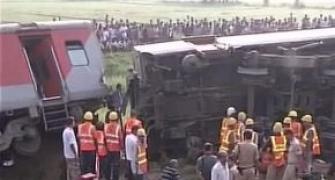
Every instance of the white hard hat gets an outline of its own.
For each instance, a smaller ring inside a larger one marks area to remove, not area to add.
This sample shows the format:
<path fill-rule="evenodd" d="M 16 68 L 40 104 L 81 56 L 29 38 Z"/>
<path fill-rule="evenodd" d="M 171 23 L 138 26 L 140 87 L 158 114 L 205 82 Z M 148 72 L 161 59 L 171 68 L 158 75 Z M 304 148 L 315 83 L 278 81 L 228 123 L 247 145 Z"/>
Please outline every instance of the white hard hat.
<path fill-rule="evenodd" d="M 282 123 L 280 122 L 276 122 L 273 127 L 273 132 L 276 133 L 281 133 L 283 130 Z"/>
<path fill-rule="evenodd" d="M 230 107 L 228 108 L 227 109 L 227 113 L 226 111 L 227 116 L 230 116 L 234 114 L 235 112 L 236 114 L 236 109 L 234 107 Z"/>
<path fill-rule="evenodd" d="M 248 118 L 245 123 L 245 125 L 254 125 L 254 120 L 250 118 Z"/>
<path fill-rule="evenodd" d="M 293 110 L 291 110 L 288 114 L 289 117 L 297 117 L 298 115 L 297 116 L 297 111 Z"/>
<path fill-rule="evenodd" d="M 285 117 L 283 121 L 283 124 L 291 124 L 292 120 L 290 117 Z"/>
<path fill-rule="evenodd" d="M 93 113 L 91 111 L 87 111 L 87 113 L 86 111 L 83 118 L 86 120 L 88 120 L 92 121 L 93 119 Z"/>
<path fill-rule="evenodd" d="M 241 121 L 245 121 L 247 117 L 247 114 L 244 112 L 239 112 L 238 115 L 238 120 Z"/>
<path fill-rule="evenodd" d="M 302 122 L 312 123 L 313 122 L 312 118 L 313 119 L 311 115 L 305 115 L 301 118 Z"/>
<path fill-rule="evenodd" d="M 109 118 L 111 120 L 118 120 L 118 116 L 117 112 L 113 111 L 111 113 L 110 111 Z"/>

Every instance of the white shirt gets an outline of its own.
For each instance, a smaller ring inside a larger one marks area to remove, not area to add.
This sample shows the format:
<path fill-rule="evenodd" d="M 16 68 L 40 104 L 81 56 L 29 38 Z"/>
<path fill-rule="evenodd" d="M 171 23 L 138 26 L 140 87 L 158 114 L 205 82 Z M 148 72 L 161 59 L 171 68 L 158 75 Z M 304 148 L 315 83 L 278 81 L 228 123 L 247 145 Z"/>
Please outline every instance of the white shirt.
<path fill-rule="evenodd" d="M 136 161 L 137 157 L 137 136 L 136 136 L 133 134 L 128 134 L 126 137 L 125 141 L 125 145 L 126 153 L 127 160 L 132 161 Z"/>
<path fill-rule="evenodd" d="M 68 159 L 72 159 L 76 158 L 76 157 L 71 148 L 71 144 L 73 144 L 75 148 L 76 154 L 78 154 L 78 147 L 74 131 L 72 128 L 66 127 L 63 131 L 62 137 L 63 141 L 63 153 L 65 158 Z"/>
<path fill-rule="evenodd" d="M 224 167 L 220 161 L 218 161 L 213 167 L 211 171 L 211 180 L 230 180 L 230 176 L 229 172 L 228 163 L 224 164 L 226 165 Z"/>

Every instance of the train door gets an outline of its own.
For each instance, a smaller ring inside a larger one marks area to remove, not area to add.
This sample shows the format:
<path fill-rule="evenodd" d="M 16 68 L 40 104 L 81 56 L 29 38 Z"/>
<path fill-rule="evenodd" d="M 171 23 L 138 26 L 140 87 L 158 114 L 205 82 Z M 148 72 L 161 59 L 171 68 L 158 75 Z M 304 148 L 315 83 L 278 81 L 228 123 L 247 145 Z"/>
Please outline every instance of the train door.
<path fill-rule="evenodd" d="M 61 98 L 62 94 L 62 88 L 60 72 L 57 65 L 54 55 L 50 38 L 49 36 L 26 36 L 21 38 L 21 42 L 22 42 L 25 53 L 30 65 L 32 73 L 34 76 L 37 91 L 40 97 L 45 100 Z"/>

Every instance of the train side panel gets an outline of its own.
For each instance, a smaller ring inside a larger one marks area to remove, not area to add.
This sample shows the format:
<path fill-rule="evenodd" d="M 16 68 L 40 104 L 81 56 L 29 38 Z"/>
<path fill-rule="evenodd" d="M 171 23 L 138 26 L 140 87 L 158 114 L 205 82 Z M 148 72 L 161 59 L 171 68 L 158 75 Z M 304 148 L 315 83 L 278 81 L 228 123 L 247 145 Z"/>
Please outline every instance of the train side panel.
<path fill-rule="evenodd" d="M 1 68 L 1 79 L 0 83 L 1 101 L 1 111 L 5 111 L 10 110 L 17 109 L 34 106 L 37 106 L 39 98 L 38 97 L 35 90 L 30 72 L 28 63 L 25 58 L 24 51 L 22 48 L 18 35 L 7 33 L 0 34 L 1 44 L 1 54 L 0 58 Z"/>

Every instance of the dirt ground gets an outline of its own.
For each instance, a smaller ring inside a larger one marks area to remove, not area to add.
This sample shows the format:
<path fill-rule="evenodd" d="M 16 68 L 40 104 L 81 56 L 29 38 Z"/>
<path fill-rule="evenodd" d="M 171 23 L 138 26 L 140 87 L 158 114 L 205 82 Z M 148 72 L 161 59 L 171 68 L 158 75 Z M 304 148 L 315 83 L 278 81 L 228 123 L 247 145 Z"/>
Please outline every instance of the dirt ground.
<path fill-rule="evenodd" d="M 42 144 L 40 151 L 36 155 L 32 157 L 27 157 L 17 156 L 15 159 L 16 163 L 14 167 L 8 168 L 0 167 L 0 180 L 65 180 L 65 164 L 63 160 L 62 151 L 61 133 L 60 132 L 56 133 L 50 133 L 43 135 Z M 190 165 L 186 165 L 181 159 L 181 165 L 180 169 L 182 174 L 183 180 L 197 180 L 195 171 L 194 166 Z M 162 163 L 158 162 L 150 162 L 150 174 L 148 174 L 148 180 L 155 180 L 159 179 Z M 122 176 L 121 180 L 125 179 Z"/>

